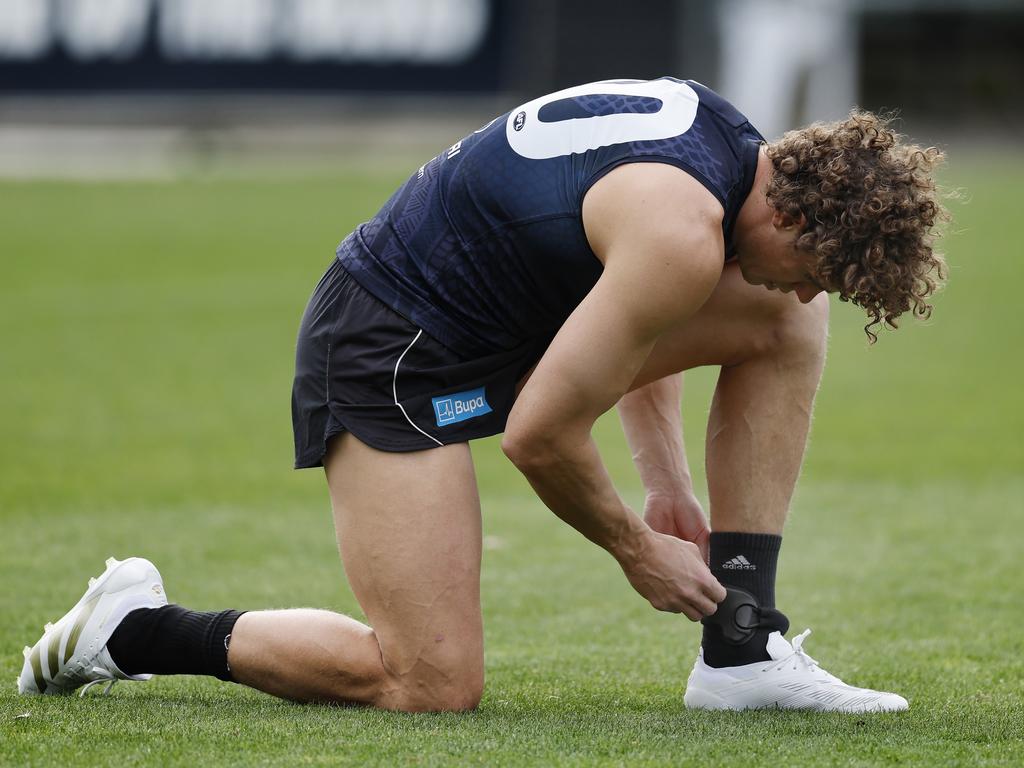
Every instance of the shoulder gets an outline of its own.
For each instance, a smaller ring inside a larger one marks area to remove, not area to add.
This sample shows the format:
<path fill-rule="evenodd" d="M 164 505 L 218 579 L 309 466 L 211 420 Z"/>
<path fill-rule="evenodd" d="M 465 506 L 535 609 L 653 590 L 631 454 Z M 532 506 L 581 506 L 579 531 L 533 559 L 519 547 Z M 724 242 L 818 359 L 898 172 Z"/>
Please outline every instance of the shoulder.
<path fill-rule="evenodd" d="M 681 169 L 664 163 L 639 162 L 620 165 L 593 185 L 583 200 L 583 222 L 586 235 L 592 249 L 605 266 L 620 252 L 657 251 L 681 252 L 694 251 L 694 258 L 710 257 L 716 260 L 719 271 L 724 257 L 724 244 L 722 236 L 723 206 L 700 182 Z"/>
<path fill-rule="evenodd" d="M 721 276 L 724 263 L 724 245 L 722 229 L 723 206 L 701 184 L 679 169 L 662 164 L 647 163 L 622 166 L 596 184 L 584 200 L 584 225 L 591 247 L 604 265 L 602 297 L 607 301 L 633 306 L 638 326 L 656 332 L 679 318 L 693 313 L 710 295 Z"/>

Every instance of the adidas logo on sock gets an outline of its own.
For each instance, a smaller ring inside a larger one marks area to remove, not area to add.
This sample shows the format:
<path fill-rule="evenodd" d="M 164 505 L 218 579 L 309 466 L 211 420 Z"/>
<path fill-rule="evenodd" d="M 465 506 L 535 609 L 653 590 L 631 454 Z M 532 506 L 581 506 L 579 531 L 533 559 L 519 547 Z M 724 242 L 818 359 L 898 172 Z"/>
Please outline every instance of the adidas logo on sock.
<path fill-rule="evenodd" d="M 742 554 L 727 561 L 720 566 L 724 569 L 741 570 L 756 570 L 756 565 L 749 562 Z"/>

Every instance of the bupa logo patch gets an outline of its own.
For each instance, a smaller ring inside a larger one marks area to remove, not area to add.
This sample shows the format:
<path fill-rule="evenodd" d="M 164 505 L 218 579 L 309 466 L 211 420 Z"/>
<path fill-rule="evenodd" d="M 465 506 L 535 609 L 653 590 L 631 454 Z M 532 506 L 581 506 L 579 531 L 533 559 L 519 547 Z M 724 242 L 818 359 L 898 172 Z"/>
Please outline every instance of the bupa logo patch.
<path fill-rule="evenodd" d="M 493 411 L 487 402 L 484 387 L 473 390 L 432 398 L 437 426 L 442 427 L 486 414 Z"/>

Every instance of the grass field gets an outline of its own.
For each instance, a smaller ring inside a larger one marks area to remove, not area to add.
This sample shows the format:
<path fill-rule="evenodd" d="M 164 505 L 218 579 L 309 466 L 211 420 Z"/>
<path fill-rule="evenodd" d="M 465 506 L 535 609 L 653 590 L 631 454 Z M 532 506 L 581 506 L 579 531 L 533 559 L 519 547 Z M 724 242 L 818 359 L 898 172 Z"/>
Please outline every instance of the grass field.
<path fill-rule="evenodd" d="M 74 601 L 108 556 L 146 555 L 161 567 L 172 599 L 195 608 L 319 606 L 361 615 L 341 575 L 321 473 L 292 471 L 289 397 L 294 336 L 304 303 L 342 235 L 379 206 L 399 176 L 354 173 L 295 180 L 191 180 L 146 184 L 0 183 L 0 585 L 0 763 L 13 766 L 246 765 L 882 765 L 1024 765 L 1024 598 L 1020 565 L 1024 528 L 1024 323 L 1019 306 L 1024 260 L 1019 233 L 1023 157 L 954 161 L 945 182 L 968 189 L 947 245 L 953 276 L 931 323 L 908 325 L 868 350 L 858 309 L 836 303 L 830 354 L 806 467 L 785 537 L 778 593 L 795 631 L 812 626 L 809 652 L 850 683 L 901 691 L 912 703 L 908 713 L 870 716 L 687 712 L 681 697 L 699 640 L 699 629 L 680 617 L 655 613 L 631 590 L 613 560 L 546 512 L 491 440 L 475 444 L 487 537 L 483 576 L 488 688 L 479 711 L 466 715 L 406 715 L 291 704 L 209 679 L 161 678 L 146 685 L 122 684 L 110 698 L 26 699 L 15 695 L 22 648 Z M 623 492 L 638 505 L 642 495 L 614 415 L 597 426 L 608 463 Z M 692 463 L 697 471 L 713 371 L 690 374 L 685 408 Z"/>

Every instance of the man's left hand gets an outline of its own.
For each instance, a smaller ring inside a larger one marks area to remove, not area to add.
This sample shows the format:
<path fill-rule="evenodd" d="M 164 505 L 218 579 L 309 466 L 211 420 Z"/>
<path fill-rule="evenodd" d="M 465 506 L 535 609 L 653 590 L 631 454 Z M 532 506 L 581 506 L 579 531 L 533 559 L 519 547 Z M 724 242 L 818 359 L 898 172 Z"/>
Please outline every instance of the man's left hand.
<path fill-rule="evenodd" d="M 709 543 L 710 529 L 706 517 L 699 501 L 692 492 L 681 492 L 671 495 L 647 494 L 644 510 L 644 520 L 655 531 L 689 541 L 697 545 L 705 562 L 709 560 Z"/>

